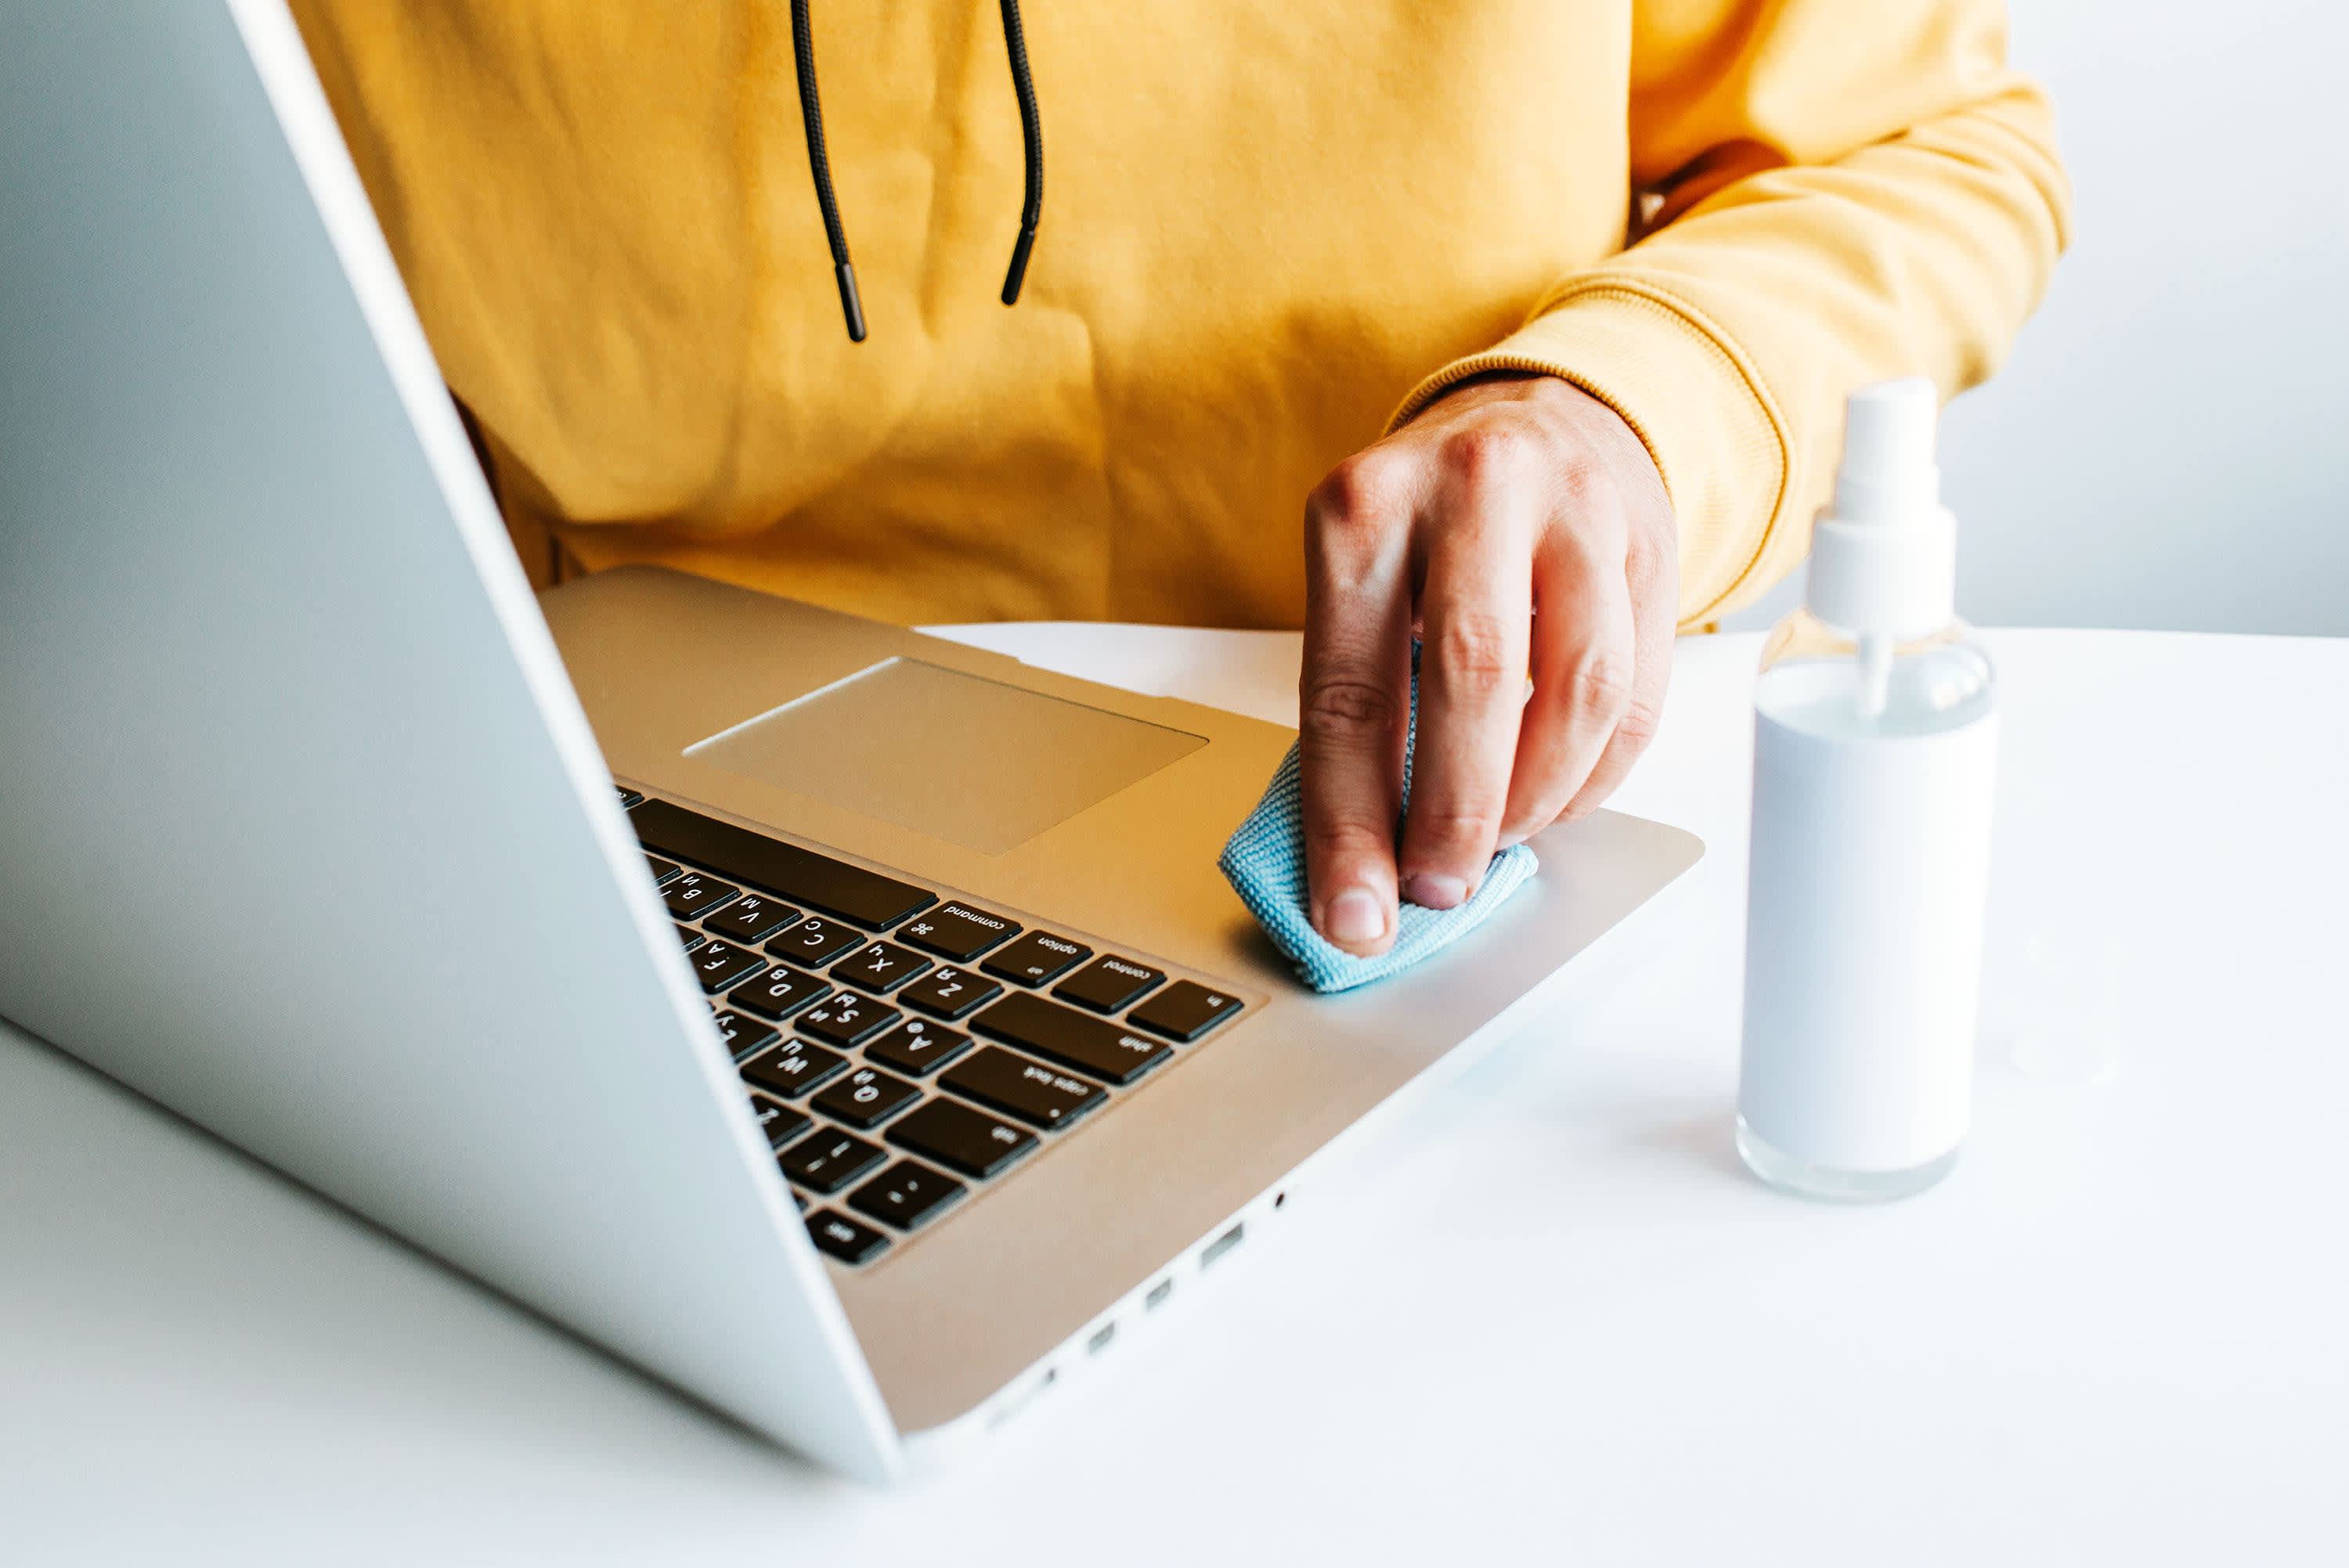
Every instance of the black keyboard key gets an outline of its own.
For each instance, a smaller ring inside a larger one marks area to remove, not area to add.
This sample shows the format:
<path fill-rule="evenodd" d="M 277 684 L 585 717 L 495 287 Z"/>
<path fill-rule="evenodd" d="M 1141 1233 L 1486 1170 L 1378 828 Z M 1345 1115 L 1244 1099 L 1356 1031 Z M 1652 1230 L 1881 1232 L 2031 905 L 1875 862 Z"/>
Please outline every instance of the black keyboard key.
<path fill-rule="evenodd" d="M 692 928 L 680 924 L 674 926 L 685 952 L 691 954 L 705 944 L 707 939 Z"/>
<path fill-rule="evenodd" d="M 990 1179 L 1039 1146 L 1035 1135 L 953 1099 L 934 1099 L 902 1119 L 887 1132 L 885 1140 L 976 1179 Z"/>
<path fill-rule="evenodd" d="M 707 866 L 788 900 L 876 932 L 893 926 L 930 906 L 936 896 L 922 889 L 655 799 L 630 813 L 630 821 L 646 848 L 672 857 Z"/>
<path fill-rule="evenodd" d="M 975 975 L 967 969 L 936 969 L 896 994 L 900 1002 L 950 1023 L 1003 993 L 1003 988 L 983 975 Z"/>
<path fill-rule="evenodd" d="M 1030 932 L 986 960 L 982 966 L 986 973 L 1031 987 L 1046 985 L 1092 954 L 1091 948 L 1065 938 L 1040 932 Z"/>
<path fill-rule="evenodd" d="M 821 980 L 781 965 L 772 965 L 757 978 L 735 989 L 727 998 L 734 1006 L 774 1020 L 781 1020 L 831 994 L 833 987 Z"/>
<path fill-rule="evenodd" d="M 830 1129 L 820 1129 L 814 1135 L 788 1149 L 779 1157 L 778 1164 L 790 1181 L 824 1196 L 834 1193 L 874 1168 L 886 1157 L 884 1149 L 854 1136 Z"/>
<path fill-rule="evenodd" d="M 1060 1064 L 1121 1085 L 1131 1083 L 1174 1055 L 1166 1044 L 1026 993 L 1014 993 L 983 1013 L 971 1025 L 976 1032 L 1016 1046 Z"/>
<path fill-rule="evenodd" d="M 777 934 L 765 944 L 767 953 L 809 968 L 820 968 L 867 940 L 862 930 L 818 916 L 808 918 Z"/>
<path fill-rule="evenodd" d="M 778 1037 L 778 1030 L 756 1018 L 734 1011 L 720 1011 L 715 1015 L 715 1021 L 721 1037 L 736 1061 L 740 1061 L 751 1053 L 773 1042 Z"/>
<path fill-rule="evenodd" d="M 1113 1014 L 1165 982 L 1164 972 L 1105 954 L 1054 988 L 1054 995 L 1102 1014 Z M 722 918 L 709 924 L 708 929 L 719 930 Z"/>
<path fill-rule="evenodd" d="M 678 920 L 694 920 L 722 906 L 735 897 L 740 890 L 731 884 L 698 872 L 686 871 L 661 890 L 669 910 Z"/>
<path fill-rule="evenodd" d="M 647 861 L 657 886 L 661 888 L 681 873 L 681 868 L 673 862 L 647 855 Z"/>
<path fill-rule="evenodd" d="M 820 1251 L 850 1264 L 863 1264 L 884 1253 L 892 1243 L 883 1233 L 854 1220 L 828 1210 L 808 1215 L 806 1222 L 811 1239 Z"/>
<path fill-rule="evenodd" d="M 849 992 L 841 992 L 800 1014 L 795 1024 L 800 1030 L 842 1048 L 851 1048 L 896 1022 L 902 1016 L 898 1011 Z"/>
<path fill-rule="evenodd" d="M 623 786 L 616 786 L 619 800 L 624 810 L 631 810 L 644 802 L 645 795 Z"/>
<path fill-rule="evenodd" d="M 922 1077 L 962 1055 L 971 1046 L 968 1037 L 915 1017 L 865 1047 L 865 1057 L 895 1070 L 916 1077 Z"/>
<path fill-rule="evenodd" d="M 769 1140 L 771 1149 L 781 1150 L 808 1131 L 814 1125 L 812 1118 L 802 1111 L 763 1094 L 753 1093 L 748 1097 L 755 1118 Z"/>
<path fill-rule="evenodd" d="M 754 1086 L 783 1098 L 795 1099 L 838 1075 L 847 1065 L 845 1058 L 834 1053 L 796 1039 L 783 1039 L 779 1048 L 750 1058 L 739 1068 L 742 1077 Z"/>
<path fill-rule="evenodd" d="M 959 964 L 967 964 L 1021 932 L 1021 925 L 1006 918 L 956 903 L 947 903 L 929 911 L 895 933 L 900 941 Z"/>
<path fill-rule="evenodd" d="M 1231 995 L 1186 980 L 1177 982 L 1128 1015 L 1128 1022 L 1185 1044 L 1196 1038 L 1242 1009 L 1242 1002 Z"/>
<path fill-rule="evenodd" d="M 923 1225 L 968 1193 L 965 1184 L 909 1159 L 904 1159 L 853 1193 L 847 1202 L 854 1209 L 905 1231 Z"/>
<path fill-rule="evenodd" d="M 767 958 L 754 951 L 744 949 L 724 941 L 711 940 L 689 954 L 689 963 L 705 993 L 714 995 L 769 966 Z"/>
<path fill-rule="evenodd" d="M 832 967 L 828 972 L 832 977 L 875 995 L 883 995 L 929 968 L 932 961 L 909 950 L 886 942 L 874 941 Z"/>
<path fill-rule="evenodd" d="M 807 1196 L 795 1189 L 792 1189 L 791 1192 L 797 1210 L 801 1214 L 805 1214 L 812 1205 L 811 1201 Z"/>
<path fill-rule="evenodd" d="M 830 1085 L 810 1103 L 816 1110 L 858 1130 L 870 1130 L 919 1099 L 921 1091 L 914 1085 L 871 1068 L 859 1068 Z"/>
<path fill-rule="evenodd" d="M 751 892 L 742 895 L 717 914 L 705 917 L 704 927 L 709 934 L 746 944 L 757 944 L 801 918 L 801 911 L 764 894 Z"/>
<path fill-rule="evenodd" d="M 943 1075 L 939 1082 L 947 1088 L 1049 1131 L 1067 1126 L 1102 1103 L 1107 1096 L 1101 1087 L 991 1046 L 981 1049 Z"/>

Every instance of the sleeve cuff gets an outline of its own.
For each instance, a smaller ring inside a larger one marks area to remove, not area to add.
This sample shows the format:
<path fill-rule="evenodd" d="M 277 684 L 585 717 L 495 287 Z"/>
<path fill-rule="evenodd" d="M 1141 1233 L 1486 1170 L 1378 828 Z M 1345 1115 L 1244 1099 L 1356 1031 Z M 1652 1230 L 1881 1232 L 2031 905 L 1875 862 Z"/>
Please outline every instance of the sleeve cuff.
<path fill-rule="evenodd" d="M 1795 490 L 1789 481 L 1791 444 L 1785 423 L 1746 356 L 1698 311 L 1642 280 L 1600 277 L 1579 281 L 1552 297 L 1525 326 L 1492 349 L 1449 363 L 1413 388 L 1387 424 L 1390 433 L 1463 379 L 1501 369 L 1555 375 L 1610 406 L 1640 437 L 1658 468 L 1677 516 L 1681 581 L 1680 623 L 1684 630 L 1708 623 L 1755 596 L 1796 562 L 1807 545 L 1807 527 L 1785 516 Z"/>

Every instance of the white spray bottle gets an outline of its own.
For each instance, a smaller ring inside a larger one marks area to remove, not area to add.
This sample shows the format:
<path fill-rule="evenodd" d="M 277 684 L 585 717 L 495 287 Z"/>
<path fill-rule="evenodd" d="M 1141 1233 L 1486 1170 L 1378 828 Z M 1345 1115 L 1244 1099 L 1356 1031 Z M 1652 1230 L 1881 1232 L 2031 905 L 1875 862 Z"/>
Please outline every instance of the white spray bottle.
<path fill-rule="evenodd" d="M 1910 377 L 1852 393 L 1834 501 L 1816 524 L 1806 606 L 1780 624 L 1766 644 L 1757 689 L 1751 872 L 1738 1146 L 1746 1165 L 1769 1184 L 1809 1196 L 1857 1200 L 1900 1198 L 1932 1185 L 1954 1164 L 1969 1118 L 1995 760 L 1995 685 L 1992 663 L 1953 613 L 1955 520 L 1940 503 L 1934 447 L 1938 400 L 1931 382 Z"/>

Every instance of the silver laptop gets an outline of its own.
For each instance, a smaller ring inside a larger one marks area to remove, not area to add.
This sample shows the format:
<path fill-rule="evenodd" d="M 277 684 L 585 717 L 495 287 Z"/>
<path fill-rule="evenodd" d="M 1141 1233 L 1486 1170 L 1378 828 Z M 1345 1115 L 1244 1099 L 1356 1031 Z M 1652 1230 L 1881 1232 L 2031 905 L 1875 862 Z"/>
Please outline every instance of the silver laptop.
<path fill-rule="evenodd" d="M 1541 874 L 1480 931 L 1415 973 L 1332 999 L 1302 989 L 1213 865 L 1292 738 L 1260 721 L 1102 687 L 899 629 L 669 573 L 626 570 L 532 597 L 294 27 L 280 4 L 83 3 L 10 8 L 0 36 L 0 1014 L 694 1397 L 817 1460 L 873 1480 L 973 1433 L 1199 1291 L 1235 1248 L 1268 1245 L 1317 1173 L 1621 944 L 1624 924 L 1700 859 L 1688 834 L 1613 812 L 1543 834 Z"/>

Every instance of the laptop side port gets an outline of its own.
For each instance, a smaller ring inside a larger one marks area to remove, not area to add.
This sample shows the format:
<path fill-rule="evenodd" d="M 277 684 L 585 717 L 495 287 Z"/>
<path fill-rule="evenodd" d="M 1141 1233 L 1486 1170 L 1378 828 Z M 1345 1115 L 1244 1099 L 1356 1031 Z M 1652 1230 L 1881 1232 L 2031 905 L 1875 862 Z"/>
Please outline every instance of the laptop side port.
<path fill-rule="evenodd" d="M 1116 1335 L 1117 1324 L 1112 1321 L 1104 1325 L 1091 1336 L 1087 1342 L 1088 1354 L 1098 1354 L 1109 1346 Z"/>
<path fill-rule="evenodd" d="M 1162 1280 L 1150 1289 L 1144 1299 L 1145 1310 L 1155 1310 L 1168 1299 L 1174 1286 L 1174 1281 L 1171 1276 Z"/>
<path fill-rule="evenodd" d="M 1245 1236 L 1245 1222 L 1236 1224 L 1207 1245 L 1201 1253 L 1199 1261 L 1201 1269 L 1210 1266 L 1241 1242 Z"/>

